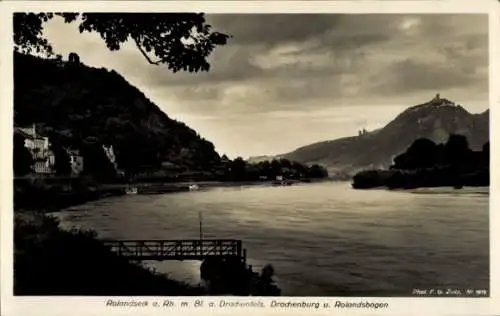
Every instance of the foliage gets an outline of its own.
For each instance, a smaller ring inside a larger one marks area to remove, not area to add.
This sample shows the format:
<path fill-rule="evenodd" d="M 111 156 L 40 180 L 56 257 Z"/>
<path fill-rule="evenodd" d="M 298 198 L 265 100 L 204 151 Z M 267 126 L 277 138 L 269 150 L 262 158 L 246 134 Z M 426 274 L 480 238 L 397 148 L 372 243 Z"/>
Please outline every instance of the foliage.
<path fill-rule="evenodd" d="M 171 71 L 176 72 L 181 70 L 193 72 L 208 71 L 210 67 L 207 59 L 216 46 L 226 45 L 229 35 L 212 31 L 212 27 L 206 23 L 204 14 L 200 13 L 15 13 L 13 21 L 14 27 L 14 42 L 16 51 L 24 53 L 36 53 L 50 56 L 54 54 L 52 46 L 43 36 L 43 24 L 57 16 L 62 17 L 66 23 L 77 23 L 80 33 L 87 32 L 93 32 L 98 33 L 105 43 L 108 49 L 115 51 L 119 50 L 127 41 L 131 40 L 144 57 L 150 64 L 159 65 L 166 65 Z"/>
<path fill-rule="evenodd" d="M 34 213 L 20 213 L 15 215 L 14 232 L 14 295 L 130 295 L 204 295 L 203 289 L 170 279 L 168 276 L 159 274 L 139 264 L 131 263 L 126 260 L 115 255 L 98 240 L 95 232 L 75 229 L 68 231 L 61 229 L 56 218 Z"/>
<path fill-rule="evenodd" d="M 201 271 L 202 278 L 212 280 L 211 285 L 206 289 L 174 280 L 167 276 L 136 263 L 132 263 L 112 252 L 97 239 L 97 235 L 93 230 L 68 229 L 61 228 L 58 218 L 35 212 L 17 212 L 14 218 L 14 295 L 118 295 L 122 296 L 155 295 L 175 296 L 180 295 L 228 294 L 237 295 L 267 295 L 278 296 L 281 292 L 273 281 L 274 269 L 271 265 L 265 266 L 260 275 L 253 273 L 242 261 L 206 259 L 202 264 Z"/>
<path fill-rule="evenodd" d="M 437 150 L 436 144 L 430 140 L 425 138 L 421 138 L 414 141 L 411 145 L 406 152 L 398 156 L 394 160 L 395 165 L 399 168 L 408 169 L 424 168 L 431 167 L 436 164 L 437 156 L 438 155 Z"/>
<path fill-rule="evenodd" d="M 408 189 L 420 187 L 452 186 L 459 187 L 466 185 L 471 186 L 489 186 L 489 142 L 485 143 L 481 151 L 472 151 L 468 146 L 467 137 L 460 135 L 451 134 L 446 143 L 437 145 L 428 139 L 417 139 L 406 151 L 395 158 L 390 170 L 367 170 L 357 173 L 353 178 L 353 187 L 361 189 L 385 186 L 391 188 L 403 188 Z"/>
<path fill-rule="evenodd" d="M 53 18 L 53 13 L 14 13 L 13 20 L 14 37 L 13 38 L 16 51 L 24 53 L 33 53 L 49 55 L 49 56 L 53 55 L 53 49 L 47 39 L 43 38 L 43 24 Z"/>
<path fill-rule="evenodd" d="M 52 150 L 54 154 L 55 164 L 54 166 L 56 174 L 60 176 L 66 176 L 71 174 L 71 168 L 70 157 L 68 153 L 64 148 L 63 146 L 56 142 L 52 142 L 51 147 Z"/>
<path fill-rule="evenodd" d="M 394 164 L 391 169 L 411 170 L 425 168 L 431 168 L 435 166 L 451 166 L 455 168 L 468 168 L 480 165 L 487 165 L 489 162 L 489 142 L 483 146 L 483 151 L 488 151 L 483 154 L 472 151 L 469 147 L 466 136 L 455 134 L 450 134 L 448 141 L 444 144 L 437 145 L 429 139 L 422 138 L 414 141 L 407 151 L 395 157 Z"/>
<path fill-rule="evenodd" d="M 468 159 L 471 154 L 471 150 L 469 149 L 469 145 L 466 137 L 462 135 L 450 135 L 448 140 L 444 147 L 445 164 L 446 162 L 453 166 L 459 166 L 468 164 Z"/>
<path fill-rule="evenodd" d="M 87 142 L 82 145 L 81 149 L 81 154 L 83 158 L 84 162 L 83 167 L 83 175 L 89 175 L 94 176 L 97 180 L 104 181 L 113 179 L 116 175 L 116 171 L 114 167 L 111 162 L 106 155 L 102 146 L 100 143 L 87 143 Z"/>
<path fill-rule="evenodd" d="M 250 266 L 238 259 L 226 258 L 228 259 L 210 258 L 206 258 L 202 263 L 200 267 L 200 277 L 207 283 L 208 292 L 212 295 L 221 295 L 230 294 L 244 296 L 248 295 L 255 296 L 279 296 L 281 291 L 273 279 L 274 273 L 274 268 L 269 264 L 264 267 L 260 274 L 254 272 Z"/>
<path fill-rule="evenodd" d="M 221 159 L 221 161 L 225 161 L 222 165 L 221 173 L 225 180 L 238 181 L 254 181 L 266 179 L 269 180 L 274 180 L 278 176 L 282 176 L 287 179 L 297 179 L 324 178 L 328 176 L 328 173 L 325 168 L 316 164 L 309 166 L 288 160 L 289 159 L 274 159 L 270 161 L 263 161 L 256 163 L 249 163 L 240 157 L 238 157 L 233 160 L 225 159 Z"/>
<path fill-rule="evenodd" d="M 14 176 L 24 176 L 32 171 L 31 167 L 33 163 L 32 155 L 29 150 L 25 147 L 25 141 L 23 136 L 17 133 L 14 133 L 13 144 L 13 152 Z"/>

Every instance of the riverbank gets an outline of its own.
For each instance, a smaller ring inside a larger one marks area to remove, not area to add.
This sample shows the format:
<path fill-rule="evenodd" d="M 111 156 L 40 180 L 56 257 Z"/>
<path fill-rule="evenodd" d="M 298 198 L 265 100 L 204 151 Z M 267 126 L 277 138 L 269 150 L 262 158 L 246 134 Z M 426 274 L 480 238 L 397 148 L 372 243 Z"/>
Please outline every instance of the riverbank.
<path fill-rule="evenodd" d="M 190 185 L 195 185 L 200 189 L 222 188 L 227 187 L 261 186 L 291 185 L 310 183 L 314 183 L 330 181 L 335 181 L 326 177 L 325 179 L 313 179 L 291 180 L 280 181 L 272 180 L 250 181 L 188 181 L 164 183 L 148 182 L 138 182 L 132 186 L 149 188 L 160 187 L 170 188 L 172 192 L 180 192 L 188 190 Z M 124 190 L 128 189 L 132 185 L 126 184 L 111 184 L 103 186 L 106 188 L 122 189 Z"/>
<path fill-rule="evenodd" d="M 457 170 L 450 168 L 428 168 L 430 169 L 412 170 L 368 170 L 357 173 L 353 178 L 352 187 L 355 189 L 367 189 L 381 187 L 392 189 L 412 189 L 430 187 L 453 187 L 457 189 L 464 187 L 484 187 L 489 186 L 489 168 L 483 168 L 475 170 Z"/>
<path fill-rule="evenodd" d="M 34 212 L 14 214 L 14 295 L 131 295 L 135 296 L 144 295 L 202 295 L 207 294 L 203 288 L 175 280 L 170 279 L 167 275 L 158 273 L 139 264 L 135 264 L 115 255 L 96 238 L 96 233 L 91 231 L 75 230 L 67 231 L 60 228 L 58 220 L 50 216 Z"/>
<path fill-rule="evenodd" d="M 74 229 L 65 230 L 60 227 L 57 219 L 45 213 L 53 212 L 63 208 L 110 196 L 125 194 L 125 188 L 118 186 L 97 185 L 85 179 L 23 179 L 15 179 L 15 199 L 17 207 L 14 213 L 14 295 L 161 295 L 170 296 L 211 295 L 215 294 L 226 295 L 279 295 L 280 291 L 266 274 L 248 273 L 246 265 L 235 266 L 231 269 L 222 269 L 220 273 L 214 275 L 209 287 L 195 286 L 169 278 L 167 274 L 161 274 L 138 263 L 133 263 L 115 254 L 100 241 L 94 231 Z"/>
<path fill-rule="evenodd" d="M 157 182 L 140 182 L 132 184 L 116 183 L 112 183 L 102 184 L 85 177 L 73 178 L 39 177 L 35 176 L 27 176 L 14 179 L 14 210 L 33 210 L 51 212 L 84 203 L 109 197 L 125 195 L 131 187 L 140 187 L 139 194 L 164 194 L 189 191 L 190 186 L 195 185 L 200 190 L 224 187 L 265 186 L 282 185 L 281 182 L 268 180 L 262 181 L 190 181 L 159 183 Z M 303 179 L 301 180 L 288 180 L 286 184 L 293 185 L 305 183 L 313 183 L 327 181 L 332 181 L 328 179 Z"/>
<path fill-rule="evenodd" d="M 29 176 L 14 179 L 14 211 L 28 210 L 48 212 L 52 212 L 57 210 L 108 197 L 124 195 L 126 194 L 125 186 L 121 185 L 112 186 L 100 184 L 88 178 L 67 178 L 39 177 Z"/>

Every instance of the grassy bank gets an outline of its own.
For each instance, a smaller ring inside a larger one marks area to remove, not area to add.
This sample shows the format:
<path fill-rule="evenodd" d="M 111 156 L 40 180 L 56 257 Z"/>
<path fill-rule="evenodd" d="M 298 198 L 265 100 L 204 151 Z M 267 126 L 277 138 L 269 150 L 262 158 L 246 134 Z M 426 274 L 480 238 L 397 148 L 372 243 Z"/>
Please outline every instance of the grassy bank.
<path fill-rule="evenodd" d="M 52 211 L 107 197 L 125 195 L 125 190 L 124 186 L 106 186 L 98 183 L 89 178 L 43 178 L 32 176 L 14 178 L 14 210 L 41 210 Z"/>
<path fill-rule="evenodd" d="M 214 294 L 225 295 L 279 295 L 280 291 L 275 285 L 267 270 L 260 274 L 254 273 L 249 274 L 245 265 L 222 261 L 217 263 L 208 263 L 212 272 L 204 275 L 211 275 L 208 289 L 171 279 L 168 275 L 159 273 L 138 263 L 134 263 L 116 255 L 99 240 L 95 232 L 73 229 L 68 231 L 61 228 L 57 219 L 45 213 L 54 210 L 113 195 L 124 194 L 124 188 L 117 186 L 98 186 L 84 179 L 15 179 L 15 195 L 16 207 L 14 217 L 14 295 L 125 295 L 134 296 L 147 295 L 182 296 Z"/>
<path fill-rule="evenodd" d="M 66 231 L 60 228 L 57 219 L 46 215 L 32 212 L 19 214 L 15 214 L 14 239 L 15 248 L 14 257 L 14 295 L 173 295 L 205 295 L 204 289 L 171 279 L 166 275 L 156 272 L 141 265 L 130 262 L 114 254 L 97 239 L 95 232 L 78 230 Z"/>

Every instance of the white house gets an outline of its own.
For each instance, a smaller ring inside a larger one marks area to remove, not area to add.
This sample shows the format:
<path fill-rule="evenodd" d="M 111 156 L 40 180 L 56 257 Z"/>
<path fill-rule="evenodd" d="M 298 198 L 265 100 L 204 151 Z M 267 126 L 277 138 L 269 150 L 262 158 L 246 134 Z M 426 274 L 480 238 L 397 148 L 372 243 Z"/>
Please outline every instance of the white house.
<path fill-rule="evenodd" d="M 29 150 L 32 155 L 34 162 L 32 166 L 32 170 L 36 173 L 45 174 L 51 174 L 55 172 L 54 168 L 55 162 L 55 158 L 54 154 L 50 148 L 50 143 L 48 138 L 37 134 L 35 123 L 32 127 L 16 128 L 19 133 L 24 137 L 25 141 L 24 146 Z"/>
<path fill-rule="evenodd" d="M 46 137 L 41 136 L 37 134 L 36 130 L 36 126 L 34 123 L 32 127 L 18 128 L 25 138 L 25 147 L 29 149 L 30 151 L 41 152 L 45 152 L 49 150 L 49 139 Z"/>
<path fill-rule="evenodd" d="M 68 149 L 66 150 L 70 159 L 71 170 L 71 174 L 76 176 L 77 175 L 78 175 L 83 171 L 84 163 L 83 157 L 80 154 L 79 150 L 77 149 Z"/>

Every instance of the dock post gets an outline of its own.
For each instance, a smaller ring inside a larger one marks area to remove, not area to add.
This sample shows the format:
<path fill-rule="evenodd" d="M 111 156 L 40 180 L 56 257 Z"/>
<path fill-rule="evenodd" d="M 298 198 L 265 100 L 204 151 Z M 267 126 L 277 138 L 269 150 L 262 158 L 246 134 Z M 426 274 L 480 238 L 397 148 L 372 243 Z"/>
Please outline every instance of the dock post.
<path fill-rule="evenodd" d="M 202 223 L 202 214 L 203 213 L 199 212 L 199 228 L 200 246 L 200 256 L 203 260 L 203 240 Z"/>

